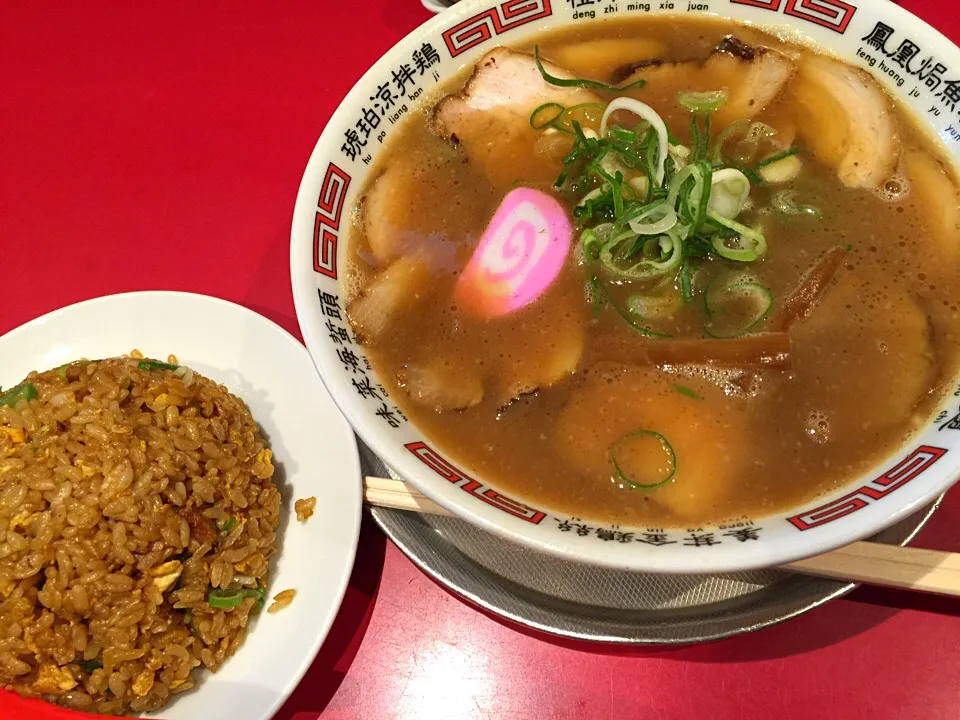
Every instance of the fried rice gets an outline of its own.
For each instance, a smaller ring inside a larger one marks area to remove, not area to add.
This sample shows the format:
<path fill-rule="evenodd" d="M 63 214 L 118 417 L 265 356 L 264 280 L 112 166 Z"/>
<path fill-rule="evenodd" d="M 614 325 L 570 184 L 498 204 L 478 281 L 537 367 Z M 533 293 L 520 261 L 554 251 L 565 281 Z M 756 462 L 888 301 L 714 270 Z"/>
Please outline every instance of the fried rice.
<path fill-rule="evenodd" d="M 25 382 L 0 397 L 0 686 L 76 709 L 109 714 L 152 712 L 195 685 L 203 668 L 213 671 L 242 644 L 249 619 L 264 606 L 269 560 L 276 550 L 280 494 L 273 482 L 272 456 L 246 406 L 224 387 L 184 367 L 133 357 L 73 364 L 27 377 Z"/>

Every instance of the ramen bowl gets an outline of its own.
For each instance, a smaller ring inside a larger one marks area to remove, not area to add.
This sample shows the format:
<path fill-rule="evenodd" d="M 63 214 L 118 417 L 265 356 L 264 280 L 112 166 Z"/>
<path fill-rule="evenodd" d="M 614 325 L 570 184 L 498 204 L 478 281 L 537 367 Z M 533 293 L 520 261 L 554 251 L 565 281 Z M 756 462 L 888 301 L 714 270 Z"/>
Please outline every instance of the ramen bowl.
<path fill-rule="evenodd" d="M 713 16 L 749 24 L 801 43 L 808 43 L 850 65 L 865 69 L 941 144 L 941 154 L 955 164 L 960 157 L 957 109 L 960 97 L 960 51 L 941 34 L 891 2 L 870 0 L 712 0 L 708 3 L 562 3 L 555 0 L 463 0 L 398 43 L 369 70 L 346 97 L 325 128 L 311 156 L 298 193 L 292 226 L 291 271 L 296 309 L 305 342 L 330 393 L 355 430 L 387 464 L 412 485 L 462 519 L 529 548 L 580 562 L 632 571 L 668 573 L 725 572 L 772 566 L 821 553 L 872 535 L 930 503 L 956 480 L 960 466 L 960 422 L 957 377 L 940 407 L 907 440 L 870 468 L 831 492 L 777 514 L 739 516 L 734 522 L 683 527 L 613 526 L 556 511 L 506 489 L 445 450 L 407 418 L 395 402 L 394 382 L 378 377 L 347 319 L 344 279 L 353 214 L 362 188 L 404 117 L 439 99 L 439 88 L 495 47 L 520 45 L 542 32 L 615 18 L 673 15 L 681 17 Z M 404 68 L 413 69 L 403 97 L 389 111 L 374 103 L 380 89 Z M 774 481 L 777 469 L 766 468 Z"/>

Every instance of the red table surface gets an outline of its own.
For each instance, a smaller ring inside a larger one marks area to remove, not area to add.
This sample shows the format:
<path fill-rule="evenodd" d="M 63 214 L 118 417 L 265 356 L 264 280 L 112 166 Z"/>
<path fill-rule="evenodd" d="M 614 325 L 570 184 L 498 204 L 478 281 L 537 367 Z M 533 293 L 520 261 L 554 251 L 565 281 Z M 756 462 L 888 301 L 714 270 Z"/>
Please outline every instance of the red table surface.
<path fill-rule="evenodd" d="M 216 295 L 247 305 L 298 335 L 288 272 L 289 225 L 298 182 L 317 137 L 341 98 L 377 56 L 429 16 L 416 0 L 316 1 L 310 2 L 6 3 L 0 18 L 0 333 L 60 306 L 96 296 L 139 289 L 175 289 Z M 309 672 L 275 720 L 530 718 L 601 719 L 892 718 L 960 718 L 960 606 L 954 601 L 867 588 L 791 622 L 747 636 L 681 649 L 623 649 L 556 640 L 516 628 L 463 603 L 420 573 L 366 518 L 350 587 L 329 638 Z M 917 541 L 919 545 L 959 551 L 960 494 L 953 494 Z M 952 3 L 909 0 L 902 3 L 959 41 L 960 24 L 950 16 Z"/>

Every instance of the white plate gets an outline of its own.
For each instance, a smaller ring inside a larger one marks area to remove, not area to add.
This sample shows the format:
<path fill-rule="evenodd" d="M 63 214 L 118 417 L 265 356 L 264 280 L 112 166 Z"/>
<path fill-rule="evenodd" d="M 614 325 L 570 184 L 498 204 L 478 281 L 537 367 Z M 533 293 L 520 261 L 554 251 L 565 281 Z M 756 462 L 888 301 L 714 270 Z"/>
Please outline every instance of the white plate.
<path fill-rule="evenodd" d="M 242 647 L 216 674 L 202 673 L 199 688 L 178 698 L 158 714 L 168 720 L 269 720 L 296 686 L 324 641 L 342 600 L 353 565 L 361 519 L 362 480 L 354 435 L 323 387 L 305 348 L 283 329 L 250 310 L 217 298 L 176 292 L 143 292 L 103 297 L 61 309 L 27 323 L 0 338 L 0 382 L 5 387 L 19 382 L 31 370 L 46 370 L 81 357 L 96 358 L 120 355 L 136 348 L 149 357 L 165 358 L 174 353 L 180 362 L 221 383 L 246 402 L 273 449 L 284 501 L 279 532 L 282 546 L 270 580 L 270 597 L 288 587 L 298 591 L 292 605 L 275 614 L 264 613 L 256 619 Z M 292 508 L 295 499 L 317 496 L 316 514 L 306 523 L 299 523 Z"/>

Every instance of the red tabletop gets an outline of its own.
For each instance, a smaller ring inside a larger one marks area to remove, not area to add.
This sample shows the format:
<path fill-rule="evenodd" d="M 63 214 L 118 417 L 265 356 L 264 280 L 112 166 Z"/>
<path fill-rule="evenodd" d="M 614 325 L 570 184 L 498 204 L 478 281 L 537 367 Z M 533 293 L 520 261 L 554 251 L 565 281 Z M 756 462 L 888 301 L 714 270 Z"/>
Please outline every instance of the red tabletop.
<path fill-rule="evenodd" d="M 343 94 L 381 53 L 429 16 L 416 0 L 114 3 L 91 0 L 80 3 L 5 3 L 0 20 L 0 333 L 57 307 L 100 295 L 139 289 L 177 289 L 216 295 L 249 306 L 298 335 L 288 272 L 289 225 L 298 183 L 316 139 Z M 559 641 L 526 632 L 479 612 L 425 577 L 366 520 L 353 577 L 341 611 L 320 656 L 275 720 L 433 719 L 669 719 L 828 718 L 922 720 L 960 717 L 960 605 L 953 601 L 866 588 L 792 622 L 748 636 L 684 649 L 620 649 Z M 918 544 L 959 551 L 960 492 L 950 498 L 918 539 Z M 905 0 L 903 4 L 960 42 L 960 23 L 950 17 L 952 2 Z"/>

